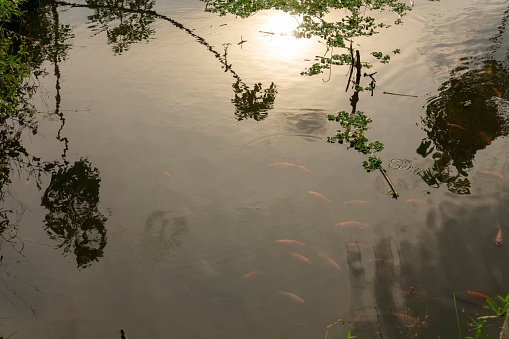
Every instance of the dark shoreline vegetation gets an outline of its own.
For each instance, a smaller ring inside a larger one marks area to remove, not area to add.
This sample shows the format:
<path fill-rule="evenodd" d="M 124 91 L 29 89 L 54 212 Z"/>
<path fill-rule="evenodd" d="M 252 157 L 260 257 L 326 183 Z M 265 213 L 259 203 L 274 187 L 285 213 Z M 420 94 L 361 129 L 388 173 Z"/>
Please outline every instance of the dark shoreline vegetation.
<path fill-rule="evenodd" d="M 51 175 L 51 180 L 43 195 L 41 203 L 48 211 L 44 221 L 47 234 L 64 253 L 71 253 L 75 256 L 77 268 L 84 269 L 101 258 L 107 241 L 105 223 L 107 218 L 98 210 L 100 179 L 99 171 L 84 157 L 72 164 L 67 161 L 68 140 L 59 134 L 66 121 L 60 109 L 60 73 L 58 63 L 65 60 L 72 35 L 70 28 L 59 23 L 56 10 L 59 5 L 88 7 L 97 10 L 97 16 L 109 8 L 98 1 L 90 1 L 87 6 L 42 0 L 0 0 L 1 67 L 0 158 L 0 202 L 9 197 L 11 178 L 15 175 L 33 178 L 40 191 L 41 175 Z M 247 17 L 263 9 L 279 9 L 291 14 L 305 16 L 294 36 L 302 38 L 317 36 L 326 41 L 326 52 L 301 74 L 311 76 L 332 70 L 333 66 L 345 65 L 351 68 L 346 91 L 353 90 L 351 98 L 351 113 L 343 110 L 326 118 L 339 122 L 344 129 L 328 139 L 329 143 L 349 143 L 350 147 L 363 154 L 370 155 L 363 165 L 368 172 L 380 168 L 381 160 L 374 154 L 383 150 L 383 144 L 378 141 L 370 141 L 363 135 L 372 121 L 365 113 L 356 109 L 360 93 L 373 93 L 376 87 L 375 73 L 362 74 L 361 69 L 372 67 L 370 63 L 361 63 L 359 50 L 353 49 L 353 38 L 377 34 L 377 29 L 391 27 L 386 23 L 376 24 L 374 18 L 364 15 L 359 1 L 344 1 L 341 6 L 350 12 L 345 22 L 326 22 L 323 18 L 328 12 L 329 1 L 313 8 L 313 2 L 303 5 L 292 5 L 285 1 L 203 1 L 207 2 L 207 11 L 224 15 L 228 13 L 241 17 Z M 52 115 L 60 119 L 62 125 L 56 137 L 62 144 L 62 158 L 52 160 L 42 159 L 29 153 L 22 141 L 24 137 L 38 134 L 38 114 L 30 101 L 37 88 L 34 78 L 46 74 L 40 67 L 45 59 L 54 65 L 53 71 L 56 77 L 56 106 Z M 145 10 L 129 9 L 135 14 L 148 14 L 144 23 L 148 26 L 157 18 L 165 20 L 185 31 L 216 56 L 225 72 L 229 72 L 235 80 L 233 84 L 235 113 L 237 121 L 252 119 L 259 121 L 265 119 L 273 106 L 277 91 L 274 82 L 266 88 L 256 82 L 251 90 L 227 61 L 227 46 L 222 55 L 202 38 L 176 21 L 152 11 L 153 2 Z M 25 244 L 32 241 L 17 230 L 24 206 L 18 208 L 0 208 L 0 234 L 4 243 L 9 244 L 21 255 Z M 51 42 L 23 34 L 23 18 L 43 4 L 50 7 L 53 21 L 46 28 Z M 154 32 L 149 29 L 133 37 L 123 40 L 121 31 L 108 30 L 108 37 L 114 52 L 119 54 L 128 50 L 130 44 L 147 39 Z M 451 191 L 461 195 L 469 184 L 466 179 L 447 177 L 441 182 L 431 170 L 423 178 L 430 186 L 445 182 L 452 187 Z M 412 8 L 397 1 L 371 1 L 374 10 L 383 10 L 386 6 L 397 15 L 394 24 L 400 24 L 402 16 Z M 412 319 L 407 313 L 400 316 L 408 322 L 404 325 L 406 337 L 413 337 L 425 319 Z M 488 301 L 497 318 L 507 315 L 508 298 L 499 297 L 503 307 Z M 471 318 L 469 325 L 484 336 L 483 329 L 489 316 Z M 390 52 L 368 52 L 383 63 L 390 61 Z M 440 161 L 439 175 L 450 160 L 445 154 Z M 361 77 L 370 81 L 368 86 L 361 86 Z M 335 54 L 333 49 L 346 49 L 347 53 Z M 389 193 L 397 198 L 397 191 L 392 187 Z M 468 77 L 464 76 L 463 84 L 468 84 Z M 327 329 L 342 322 L 338 320 Z M 120 331 L 121 338 L 128 337 Z M 399 55 L 399 49 L 391 52 Z"/>

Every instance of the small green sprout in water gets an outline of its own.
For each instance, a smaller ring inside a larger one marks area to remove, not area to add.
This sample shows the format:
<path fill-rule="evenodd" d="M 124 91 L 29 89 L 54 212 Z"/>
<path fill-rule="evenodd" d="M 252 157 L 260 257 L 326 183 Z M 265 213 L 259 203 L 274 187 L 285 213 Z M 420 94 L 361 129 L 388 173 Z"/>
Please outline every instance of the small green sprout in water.
<path fill-rule="evenodd" d="M 467 107 L 471 106 L 472 103 L 471 100 L 467 100 L 463 102 L 462 103 L 464 107 Z"/>
<path fill-rule="evenodd" d="M 381 63 L 389 63 L 390 61 L 390 56 L 388 55 L 383 55 L 383 53 L 381 52 L 372 52 L 371 54 L 376 58 L 380 60 Z"/>

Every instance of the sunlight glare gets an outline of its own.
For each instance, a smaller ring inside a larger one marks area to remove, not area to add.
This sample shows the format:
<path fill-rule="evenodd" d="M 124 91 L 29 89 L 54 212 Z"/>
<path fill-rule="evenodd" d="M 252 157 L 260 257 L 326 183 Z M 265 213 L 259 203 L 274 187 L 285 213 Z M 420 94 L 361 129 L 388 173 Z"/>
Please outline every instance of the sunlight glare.
<path fill-rule="evenodd" d="M 258 13 L 263 15 L 259 22 L 260 22 L 258 32 L 262 34 L 265 42 L 265 46 L 273 56 L 280 58 L 297 59 L 302 59 L 312 48 L 315 44 L 308 39 L 304 38 L 297 39 L 293 36 L 293 32 L 298 26 L 301 19 L 299 16 L 293 16 L 282 11 L 276 11 L 275 10 L 262 13 Z"/>

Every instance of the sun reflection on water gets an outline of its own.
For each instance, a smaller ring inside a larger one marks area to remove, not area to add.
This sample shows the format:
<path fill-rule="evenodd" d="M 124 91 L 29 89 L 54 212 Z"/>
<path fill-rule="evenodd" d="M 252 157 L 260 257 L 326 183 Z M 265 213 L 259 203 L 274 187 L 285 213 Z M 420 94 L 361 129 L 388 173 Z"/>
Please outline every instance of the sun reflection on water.
<path fill-rule="evenodd" d="M 302 17 L 293 15 L 280 11 L 274 10 L 256 14 L 259 15 L 257 29 L 262 36 L 265 43 L 260 53 L 268 53 L 277 58 L 294 59 L 298 59 L 309 58 L 311 54 L 317 47 L 315 39 L 306 39 L 302 38 L 298 39 L 293 36 L 293 33 L 300 23 Z"/>

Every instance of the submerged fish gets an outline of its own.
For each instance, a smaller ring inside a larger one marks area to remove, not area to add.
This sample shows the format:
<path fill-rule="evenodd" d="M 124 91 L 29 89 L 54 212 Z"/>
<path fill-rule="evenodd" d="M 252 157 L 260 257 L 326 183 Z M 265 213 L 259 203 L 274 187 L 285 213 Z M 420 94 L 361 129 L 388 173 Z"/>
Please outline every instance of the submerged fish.
<path fill-rule="evenodd" d="M 206 271 L 211 275 L 216 275 L 216 273 L 208 263 L 204 260 L 200 260 L 200 261 L 203 266 L 205 270 Z"/>
<path fill-rule="evenodd" d="M 284 162 L 279 162 L 275 163 L 269 164 L 269 166 L 278 167 L 295 167 L 296 165 L 290 163 Z"/>
<path fill-rule="evenodd" d="M 498 247 L 502 246 L 503 238 L 501 227 L 499 223 L 497 221 L 497 225 L 499 230 L 495 239 L 495 245 Z"/>
<path fill-rule="evenodd" d="M 344 203 L 346 205 L 360 205 L 367 206 L 372 204 L 372 203 L 368 201 L 356 200 L 352 200 Z"/>
<path fill-rule="evenodd" d="M 294 252 L 289 252 L 289 254 L 293 256 L 295 258 L 302 262 L 307 263 L 309 263 L 310 265 L 311 261 L 309 259 L 302 255 Z"/>
<path fill-rule="evenodd" d="M 465 128 L 456 124 L 447 124 L 447 126 L 454 127 L 458 129 L 465 130 Z"/>
<path fill-rule="evenodd" d="M 348 247 L 359 248 L 365 248 L 368 246 L 355 242 L 351 242 L 353 243 L 348 243 L 347 245 Z"/>
<path fill-rule="evenodd" d="M 323 259 L 331 266 L 339 271 L 341 271 L 341 269 L 339 265 L 331 258 L 325 255 L 321 254 L 318 255 Z"/>
<path fill-rule="evenodd" d="M 503 95 L 494 87 L 492 87 L 493 90 L 497 96 L 501 97 Z"/>
<path fill-rule="evenodd" d="M 169 178 L 172 183 L 175 183 L 175 181 L 171 175 L 171 174 L 165 171 L 162 172 Z"/>
<path fill-rule="evenodd" d="M 489 136 L 484 132 L 483 131 L 479 131 L 478 134 L 487 144 L 491 144 L 491 140 Z"/>
<path fill-rule="evenodd" d="M 367 223 L 362 223 L 354 221 L 345 221 L 347 222 L 343 222 L 335 224 L 336 227 L 357 227 L 362 228 L 367 227 L 371 224 Z"/>
<path fill-rule="evenodd" d="M 298 296 L 294 294 L 289 292 L 279 291 L 280 294 L 288 298 L 301 304 L 303 304 L 306 302 L 303 299 Z"/>
<path fill-rule="evenodd" d="M 501 175 L 497 173 L 490 171 L 478 171 L 478 173 L 486 174 L 489 175 L 493 176 L 503 179 L 505 178 Z"/>
<path fill-rule="evenodd" d="M 195 297 L 194 295 L 188 286 L 184 283 L 182 286 L 182 287 L 184 290 L 190 297 L 194 299 Z"/>
<path fill-rule="evenodd" d="M 313 177 L 317 177 L 316 176 L 312 171 L 307 168 L 303 166 L 298 165 L 300 166 L 296 166 L 300 169 L 309 174 Z"/>
<path fill-rule="evenodd" d="M 412 297 L 421 296 L 425 295 L 425 292 L 420 292 L 413 290 L 409 290 L 407 291 L 403 291 L 401 292 L 402 296 L 406 299 L 408 299 Z"/>
<path fill-rule="evenodd" d="M 330 200 L 329 200 L 319 193 L 314 191 L 309 191 L 309 194 L 311 194 L 316 197 L 328 202 L 330 202 Z"/>
<path fill-rule="evenodd" d="M 406 325 L 411 326 L 411 325 L 424 326 L 425 328 L 426 324 L 423 322 L 421 322 L 417 319 L 410 316 L 406 314 L 398 313 L 393 313 L 393 316 L 398 320 L 405 323 Z"/>
<path fill-rule="evenodd" d="M 488 68 L 487 73 L 491 76 L 493 76 L 494 73 L 491 64 Z"/>
<path fill-rule="evenodd" d="M 470 300 L 472 300 L 483 303 L 483 304 L 486 303 L 486 299 L 487 295 L 478 292 L 472 291 L 467 291 L 464 293 L 472 299 Z"/>
<path fill-rule="evenodd" d="M 260 270 L 256 270 L 243 275 L 241 278 L 243 280 L 247 280 L 252 279 L 264 273 L 264 271 Z"/>
<path fill-rule="evenodd" d="M 284 239 L 280 240 L 276 240 L 275 242 L 279 244 L 291 245 L 302 246 L 306 245 L 307 244 L 294 240 L 287 239 Z"/>
<path fill-rule="evenodd" d="M 427 205 L 429 206 L 433 204 L 431 203 L 423 200 L 417 199 L 407 199 L 406 201 L 414 205 Z"/>
<path fill-rule="evenodd" d="M 369 259 L 368 262 L 374 262 L 375 264 L 390 265 L 390 266 L 394 265 L 394 262 L 390 260 L 381 258 L 375 258 L 373 259 Z"/>

